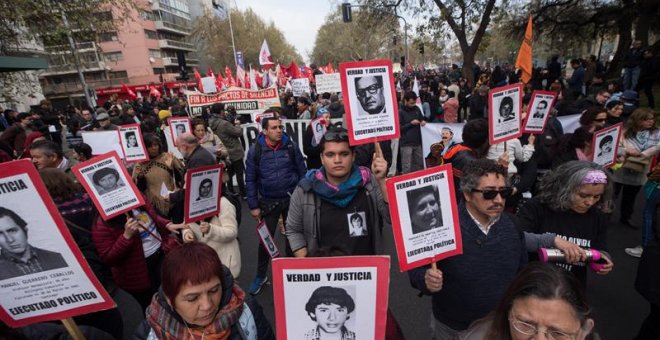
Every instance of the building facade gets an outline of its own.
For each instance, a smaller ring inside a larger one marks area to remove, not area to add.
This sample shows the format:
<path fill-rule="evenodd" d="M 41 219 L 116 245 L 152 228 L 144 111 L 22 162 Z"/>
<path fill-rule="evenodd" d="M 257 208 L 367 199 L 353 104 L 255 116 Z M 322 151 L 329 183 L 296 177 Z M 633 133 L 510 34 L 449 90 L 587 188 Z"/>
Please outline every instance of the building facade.
<path fill-rule="evenodd" d="M 80 68 L 91 94 L 95 96 L 99 105 L 105 102 L 108 93 L 120 93 L 122 83 L 135 89 L 147 88 L 151 84 L 160 89 L 174 86 L 180 73 L 179 60 L 185 59 L 186 70 L 192 75 L 192 67 L 199 67 L 199 61 L 194 56 L 195 47 L 188 41 L 192 30 L 192 20 L 190 12 L 189 0 L 149 0 L 139 5 L 140 9 L 129 13 L 130 17 L 115 31 L 105 32 L 98 32 L 96 41 L 76 41 L 75 45 L 80 61 Z M 85 102 L 83 85 L 78 74 L 74 55 L 69 45 L 45 46 L 49 59 L 49 69 L 40 74 L 40 80 L 45 97 L 52 101 L 55 107 L 63 107 L 67 105 L 78 105 Z M 115 11 L 98 13 L 97 20 L 118 20 L 119 16 L 126 14 Z"/>

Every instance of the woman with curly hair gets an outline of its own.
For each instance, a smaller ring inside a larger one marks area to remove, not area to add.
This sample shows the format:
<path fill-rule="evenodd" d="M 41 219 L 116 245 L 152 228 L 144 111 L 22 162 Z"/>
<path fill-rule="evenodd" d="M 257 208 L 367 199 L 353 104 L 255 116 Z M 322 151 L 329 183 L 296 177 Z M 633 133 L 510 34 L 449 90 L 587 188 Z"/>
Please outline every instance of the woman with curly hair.
<path fill-rule="evenodd" d="M 606 274 L 612 270 L 613 264 L 608 253 L 606 231 L 607 223 L 606 216 L 603 210 L 605 204 L 612 195 L 612 186 L 609 174 L 595 163 L 584 161 L 570 161 L 560 166 L 542 178 L 539 187 L 539 193 L 522 207 L 518 214 L 521 226 L 525 231 L 538 234 L 545 233 L 553 233 L 562 238 L 578 245 L 583 249 L 574 248 L 567 257 L 571 262 L 558 262 L 559 266 L 574 273 L 586 287 L 586 267 L 584 262 L 587 258 L 585 250 L 594 249 L 600 251 L 607 262 L 597 273 Z"/>

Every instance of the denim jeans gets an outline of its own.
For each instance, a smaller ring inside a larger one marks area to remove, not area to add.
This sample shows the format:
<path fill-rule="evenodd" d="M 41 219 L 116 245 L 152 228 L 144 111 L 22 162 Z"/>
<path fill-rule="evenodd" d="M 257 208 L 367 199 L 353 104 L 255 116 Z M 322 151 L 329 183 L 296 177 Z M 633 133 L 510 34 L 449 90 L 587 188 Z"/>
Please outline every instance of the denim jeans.
<path fill-rule="evenodd" d="M 639 66 L 632 68 L 624 68 L 624 72 L 623 87 L 624 90 L 635 90 L 637 86 L 641 70 Z"/>
<path fill-rule="evenodd" d="M 641 244 L 643 247 L 647 245 L 649 241 L 655 238 L 654 221 L 655 214 L 656 210 L 656 206 L 660 199 L 660 190 L 656 186 L 652 191 L 647 197 L 643 212 L 642 240 Z"/>

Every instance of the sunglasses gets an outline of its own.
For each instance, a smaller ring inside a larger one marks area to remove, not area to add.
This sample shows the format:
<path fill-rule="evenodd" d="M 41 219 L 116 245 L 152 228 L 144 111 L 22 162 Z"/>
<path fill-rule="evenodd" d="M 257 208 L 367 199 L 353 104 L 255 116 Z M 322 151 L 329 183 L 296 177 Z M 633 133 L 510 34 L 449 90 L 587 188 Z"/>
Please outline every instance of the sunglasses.
<path fill-rule="evenodd" d="M 513 189 L 509 187 L 505 187 L 505 188 L 499 190 L 491 189 L 482 190 L 476 189 L 472 189 L 471 192 L 475 192 L 482 193 L 483 197 L 487 200 L 491 200 L 495 199 L 498 194 L 504 199 L 506 199 L 512 195 Z"/>
<path fill-rule="evenodd" d="M 349 140 L 348 136 L 348 132 L 344 130 L 334 131 L 336 130 L 328 130 L 324 135 L 323 139 L 326 141 L 347 141 Z"/>

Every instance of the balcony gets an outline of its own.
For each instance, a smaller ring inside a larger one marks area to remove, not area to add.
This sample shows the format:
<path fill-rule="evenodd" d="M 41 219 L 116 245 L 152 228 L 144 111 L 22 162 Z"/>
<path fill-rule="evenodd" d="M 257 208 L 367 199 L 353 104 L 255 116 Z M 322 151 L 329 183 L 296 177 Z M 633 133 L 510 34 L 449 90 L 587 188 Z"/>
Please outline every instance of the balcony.
<path fill-rule="evenodd" d="M 49 65 L 49 68 L 39 75 L 43 77 L 61 75 L 73 73 L 77 73 L 77 69 L 74 63 L 69 64 L 53 65 Z M 86 62 L 84 60 L 81 64 L 81 72 L 94 72 L 105 71 L 106 67 L 105 62 L 101 61 L 94 61 Z"/>
<path fill-rule="evenodd" d="M 43 94 L 47 96 L 65 95 L 79 93 L 83 93 L 83 86 L 78 81 L 73 83 L 49 84 L 42 85 Z M 124 84 L 130 84 L 129 78 L 118 78 L 114 79 L 92 81 L 90 79 L 87 83 L 88 87 L 94 89 L 110 87 L 117 86 Z"/>
<path fill-rule="evenodd" d="M 191 33 L 191 28 L 186 26 L 181 25 L 170 22 L 168 21 L 159 20 L 155 21 L 155 26 L 157 30 L 160 30 L 175 33 L 175 34 L 188 35 Z"/>
<path fill-rule="evenodd" d="M 64 45 L 60 45 L 46 46 L 45 51 L 50 54 L 70 54 L 71 50 L 70 45 L 66 44 Z M 86 52 L 96 52 L 96 42 L 83 42 L 75 44 L 76 49 L 79 53 Z"/>
<path fill-rule="evenodd" d="M 195 51 L 195 49 L 193 45 L 189 43 L 185 42 L 178 41 L 166 39 L 161 39 L 160 41 L 159 39 L 159 44 L 160 48 L 167 49 L 185 50 L 188 51 Z"/>
<path fill-rule="evenodd" d="M 163 62 L 163 66 L 178 66 L 178 59 L 175 57 L 164 57 L 162 58 Z M 189 66 L 199 66 L 199 60 L 197 59 L 192 59 L 186 58 L 186 65 Z"/>

